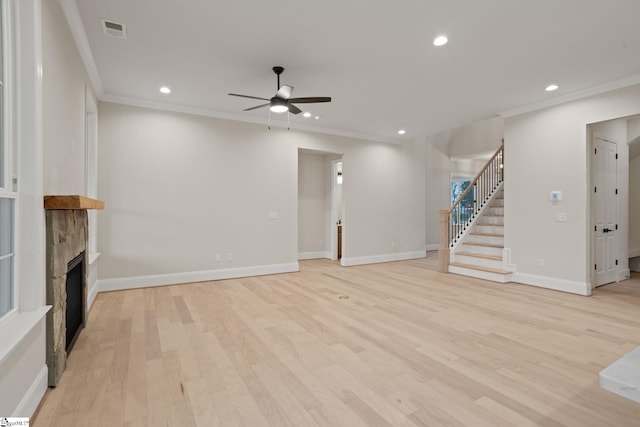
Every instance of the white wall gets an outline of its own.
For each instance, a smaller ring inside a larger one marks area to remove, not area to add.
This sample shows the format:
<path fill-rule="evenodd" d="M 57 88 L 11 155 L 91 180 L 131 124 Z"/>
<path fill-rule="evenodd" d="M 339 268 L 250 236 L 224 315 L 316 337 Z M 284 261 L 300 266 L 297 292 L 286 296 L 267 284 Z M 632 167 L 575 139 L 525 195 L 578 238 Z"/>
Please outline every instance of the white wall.
<path fill-rule="evenodd" d="M 298 245 L 298 148 L 342 154 L 348 179 L 343 186 L 346 213 L 349 217 L 349 227 L 345 229 L 344 257 L 360 262 L 362 257 L 408 256 L 424 249 L 424 162 L 420 144 L 408 143 L 398 146 L 333 136 L 273 128 L 269 131 L 265 126 L 106 103 L 100 103 L 99 191 L 109 207 L 101 213 L 99 226 L 100 282 L 104 289 L 184 280 L 184 273 L 205 272 L 191 279 L 215 278 L 221 270 L 236 276 L 250 270 L 254 273 L 267 265 L 285 272 L 297 269 Z M 278 219 L 268 219 L 269 212 L 277 212 Z M 218 253 L 223 255 L 223 261 L 215 262 Z M 227 260 L 227 253 L 233 253 L 232 261 Z"/>
<path fill-rule="evenodd" d="M 500 146 L 504 130 L 504 119 L 501 117 L 495 117 L 490 119 L 477 122 L 459 129 L 454 137 L 449 144 L 449 158 L 475 158 L 484 157 L 488 159 Z"/>
<path fill-rule="evenodd" d="M 451 163 L 448 157 L 448 148 L 446 144 L 436 143 L 427 143 L 425 149 L 425 158 L 426 172 L 425 177 L 426 223 L 425 229 L 426 231 L 426 246 L 428 250 L 436 250 L 439 246 L 439 210 L 450 209 L 451 186 L 450 182 L 451 168 Z"/>
<path fill-rule="evenodd" d="M 590 293 L 591 270 L 588 266 L 590 258 L 588 183 L 588 151 L 587 124 L 640 114 L 640 85 L 512 117 L 505 119 L 505 247 L 511 250 L 511 262 L 517 268 L 516 281 L 586 294 Z M 552 205 L 548 199 L 550 190 L 563 190 L 563 201 L 558 205 Z M 555 216 L 558 211 L 567 213 L 567 222 L 555 222 Z M 545 267 L 537 267 L 538 258 L 544 260 Z"/>
<path fill-rule="evenodd" d="M 300 151 L 298 158 L 298 247 L 299 259 L 308 259 L 325 257 L 329 242 L 326 242 L 326 216 L 331 207 L 329 193 L 331 192 L 330 179 L 331 175 L 327 173 L 327 155 L 320 153 L 304 152 Z"/>
<path fill-rule="evenodd" d="M 87 89 L 94 98 L 90 81 L 72 35 L 68 27 L 66 19 L 58 2 L 47 0 L 43 2 L 43 45 L 43 98 L 44 155 L 46 160 L 44 166 L 44 194 L 86 194 L 85 187 L 85 94 Z"/>

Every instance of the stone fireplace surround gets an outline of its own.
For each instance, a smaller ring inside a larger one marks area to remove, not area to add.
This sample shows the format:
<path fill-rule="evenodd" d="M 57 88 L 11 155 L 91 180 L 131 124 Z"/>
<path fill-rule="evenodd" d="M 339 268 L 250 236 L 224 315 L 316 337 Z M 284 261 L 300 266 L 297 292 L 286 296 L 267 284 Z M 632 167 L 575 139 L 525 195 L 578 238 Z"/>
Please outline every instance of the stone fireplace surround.
<path fill-rule="evenodd" d="M 79 196 L 45 196 L 46 222 L 46 303 L 53 308 L 47 313 L 46 326 L 46 357 L 49 375 L 48 382 L 49 386 L 56 386 L 66 367 L 66 282 L 68 267 L 68 263 L 87 249 L 88 227 L 88 220 L 87 209 L 104 209 L 104 202 Z M 81 329 L 86 323 L 87 293 L 87 284 L 86 275 L 88 258 L 85 254 L 84 264 L 85 274 L 82 293 L 83 305 L 83 319 Z"/>

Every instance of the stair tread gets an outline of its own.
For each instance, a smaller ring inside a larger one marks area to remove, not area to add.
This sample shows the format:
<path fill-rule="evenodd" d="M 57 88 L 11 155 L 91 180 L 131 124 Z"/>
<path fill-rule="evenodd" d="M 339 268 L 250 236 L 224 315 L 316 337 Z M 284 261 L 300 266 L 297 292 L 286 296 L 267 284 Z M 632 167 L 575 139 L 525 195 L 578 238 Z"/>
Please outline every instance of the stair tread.
<path fill-rule="evenodd" d="M 470 232 L 469 234 L 473 235 L 491 237 L 504 237 L 504 234 L 494 233 L 475 232 Z"/>
<path fill-rule="evenodd" d="M 500 227 L 504 227 L 504 224 L 500 224 L 482 223 L 476 223 L 477 226 L 487 226 Z"/>
<path fill-rule="evenodd" d="M 499 274 L 503 274 L 504 275 L 513 273 L 510 271 L 487 267 L 477 266 L 469 264 L 454 262 L 449 264 L 451 265 L 450 266 L 458 267 L 476 270 Z"/>
<path fill-rule="evenodd" d="M 504 245 L 495 244 L 476 242 L 463 242 L 464 245 L 481 246 L 485 247 L 498 248 L 503 249 L 504 247 Z"/>
<path fill-rule="evenodd" d="M 481 216 L 490 217 L 504 217 L 504 214 L 484 214 Z"/>
<path fill-rule="evenodd" d="M 496 256 L 466 252 L 459 252 L 455 254 L 457 255 L 466 256 L 480 258 L 499 261 L 501 261 L 504 259 L 500 256 Z"/>

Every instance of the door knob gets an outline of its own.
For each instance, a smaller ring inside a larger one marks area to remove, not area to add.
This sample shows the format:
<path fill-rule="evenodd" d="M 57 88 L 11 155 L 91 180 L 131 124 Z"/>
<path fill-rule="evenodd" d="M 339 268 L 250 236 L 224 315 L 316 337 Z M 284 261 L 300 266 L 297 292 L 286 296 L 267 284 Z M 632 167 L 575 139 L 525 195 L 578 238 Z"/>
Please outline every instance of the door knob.
<path fill-rule="evenodd" d="M 603 228 L 603 233 L 607 233 L 613 231 L 613 230 L 607 228 Z"/>

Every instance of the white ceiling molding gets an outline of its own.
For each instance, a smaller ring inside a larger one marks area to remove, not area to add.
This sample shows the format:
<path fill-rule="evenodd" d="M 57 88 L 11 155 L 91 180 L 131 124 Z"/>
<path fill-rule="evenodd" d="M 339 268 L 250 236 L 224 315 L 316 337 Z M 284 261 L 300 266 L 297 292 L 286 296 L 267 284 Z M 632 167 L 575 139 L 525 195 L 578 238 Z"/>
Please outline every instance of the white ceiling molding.
<path fill-rule="evenodd" d="M 590 88 L 547 100 L 500 112 L 497 114 L 505 118 L 512 117 L 523 114 L 562 104 L 582 99 L 623 88 L 640 84 L 640 74 L 633 76 Z"/>
<path fill-rule="evenodd" d="M 195 115 L 262 125 L 266 127 L 268 124 L 268 119 L 265 112 L 265 117 L 248 116 L 244 114 L 224 112 L 199 108 L 147 100 L 107 94 L 103 94 L 100 98 L 101 101 L 131 106 Z M 361 140 L 394 144 L 400 144 L 413 139 L 401 138 L 394 138 L 342 130 L 327 128 L 319 126 L 306 125 L 301 123 L 288 123 L 282 120 L 274 120 L 272 114 L 271 126 L 275 126 L 295 130 L 312 132 L 352 138 Z"/>
<path fill-rule="evenodd" d="M 100 100 L 104 92 L 102 82 L 92 53 L 89 44 L 83 24 L 75 0 L 58 0 L 64 13 L 82 59 L 96 94 Z"/>

